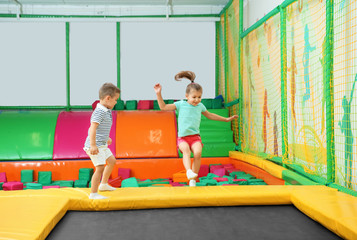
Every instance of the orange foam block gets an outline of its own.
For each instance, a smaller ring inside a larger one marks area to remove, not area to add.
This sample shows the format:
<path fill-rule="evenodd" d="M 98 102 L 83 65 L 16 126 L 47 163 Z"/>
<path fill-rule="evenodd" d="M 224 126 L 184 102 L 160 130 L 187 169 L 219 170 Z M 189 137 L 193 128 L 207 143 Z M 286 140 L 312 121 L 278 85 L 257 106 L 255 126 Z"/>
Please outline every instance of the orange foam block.
<path fill-rule="evenodd" d="M 173 174 L 173 182 L 188 182 L 187 176 L 186 175 L 186 171 L 184 170 L 182 171 L 181 171 L 177 173 Z"/>
<path fill-rule="evenodd" d="M 178 154 L 176 144 L 176 117 L 174 111 L 148 111 L 145 110 L 141 111 L 118 111 L 116 126 L 116 158 L 141 158 L 156 157 L 154 158 L 163 157 L 178 157 Z"/>

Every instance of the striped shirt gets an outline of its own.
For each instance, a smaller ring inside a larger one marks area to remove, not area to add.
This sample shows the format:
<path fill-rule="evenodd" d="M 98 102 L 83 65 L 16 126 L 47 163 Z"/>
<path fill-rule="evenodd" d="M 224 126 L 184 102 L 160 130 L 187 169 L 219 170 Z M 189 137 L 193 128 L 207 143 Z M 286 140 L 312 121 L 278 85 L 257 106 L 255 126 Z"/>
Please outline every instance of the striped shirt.
<path fill-rule="evenodd" d="M 96 131 L 96 146 L 98 147 L 106 145 L 109 138 L 109 136 L 112 124 L 112 114 L 111 110 L 102 105 L 103 104 L 98 103 L 96 108 L 93 112 L 91 116 L 91 120 L 89 121 L 93 122 L 100 123 L 99 124 Z M 85 148 L 90 148 L 90 144 L 89 129 L 88 131 L 88 135 L 85 142 Z"/>

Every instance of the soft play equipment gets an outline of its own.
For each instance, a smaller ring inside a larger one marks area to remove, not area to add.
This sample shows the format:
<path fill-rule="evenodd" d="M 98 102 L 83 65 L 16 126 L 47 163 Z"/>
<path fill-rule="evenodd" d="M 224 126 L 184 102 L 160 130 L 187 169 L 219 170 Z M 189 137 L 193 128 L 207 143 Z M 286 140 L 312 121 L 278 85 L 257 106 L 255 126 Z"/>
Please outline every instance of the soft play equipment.
<path fill-rule="evenodd" d="M 116 131 L 116 158 L 132 158 L 155 157 L 177 157 L 175 113 L 172 111 L 118 111 Z"/>
<path fill-rule="evenodd" d="M 88 156 L 83 149 L 86 138 L 88 135 L 88 131 L 90 124 L 90 118 L 93 111 L 77 111 L 75 112 L 62 112 L 59 114 L 56 127 L 54 144 L 53 151 L 53 159 L 75 159 L 88 158 Z M 110 134 L 112 140 L 112 144 L 108 146 L 115 156 L 115 142 L 116 114 L 114 111 L 112 114 L 113 118 L 113 122 Z"/>
<path fill-rule="evenodd" d="M 0 142 L 0 160 L 27 160 L 52 159 L 55 129 L 59 111 L 18 111 L 14 112 L 10 111 L 2 111 L 0 114 L 0 131 L 1 135 Z"/>

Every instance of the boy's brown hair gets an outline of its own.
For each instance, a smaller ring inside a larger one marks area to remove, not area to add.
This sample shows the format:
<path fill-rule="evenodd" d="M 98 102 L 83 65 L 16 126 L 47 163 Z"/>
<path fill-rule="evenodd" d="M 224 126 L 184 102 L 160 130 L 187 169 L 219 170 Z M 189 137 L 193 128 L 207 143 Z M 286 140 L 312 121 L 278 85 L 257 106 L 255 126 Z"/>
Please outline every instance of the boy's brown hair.
<path fill-rule="evenodd" d="M 192 89 L 202 92 L 203 91 L 201 85 L 198 85 L 200 84 L 194 82 L 194 81 L 196 77 L 195 73 L 191 71 L 181 71 L 175 75 L 175 80 L 177 81 L 181 81 L 182 78 L 185 78 L 191 81 L 191 83 L 187 85 L 186 90 L 186 94 L 189 94 Z"/>
<path fill-rule="evenodd" d="M 99 92 L 99 97 L 100 99 L 104 99 L 107 96 L 115 97 L 116 92 L 117 93 L 120 94 L 120 89 L 118 87 L 111 83 L 104 83 L 100 89 Z"/>

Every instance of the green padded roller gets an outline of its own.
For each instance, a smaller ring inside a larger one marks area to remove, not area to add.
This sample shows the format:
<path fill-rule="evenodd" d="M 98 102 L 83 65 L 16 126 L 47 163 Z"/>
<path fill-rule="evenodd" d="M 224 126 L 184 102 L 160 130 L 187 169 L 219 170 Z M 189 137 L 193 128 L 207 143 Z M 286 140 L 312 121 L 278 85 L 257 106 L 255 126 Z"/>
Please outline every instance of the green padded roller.
<path fill-rule="evenodd" d="M 121 187 L 123 188 L 128 187 L 139 187 L 137 179 L 135 177 L 131 177 L 131 178 L 124 179 L 121 183 Z"/>
<path fill-rule="evenodd" d="M 34 170 L 28 169 L 30 170 L 21 170 L 21 181 L 22 183 L 26 183 L 33 182 L 33 176 Z"/>
<path fill-rule="evenodd" d="M 79 180 L 83 180 L 87 181 L 87 183 L 91 180 L 93 173 L 93 168 L 80 168 L 79 170 L 79 174 L 78 178 Z"/>
<path fill-rule="evenodd" d="M 212 109 L 212 100 L 214 99 L 202 99 L 201 102 L 207 109 Z"/>
<path fill-rule="evenodd" d="M 87 188 L 88 182 L 87 180 L 83 180 L 79 179 L 80 180 L 76 180 L 74 183 L 74 187 L 77 188 Z"/>
<path fill-rule="evenodd" d="M 38 183 L 45 185 L 50 185 L 52 182 L 52 172 L 50 171 L 39 171 L 38 174 Z"/>
<path fill-rule="evenodd" d="M 0 131 L 1 135 L 0 142 L 0 160 L 6 160 L 49 159 L 53 159 L 53 151 L 55 128 L 59 111 L 0 111 Z"/>
<path fill-rule="evenodd" d="M 122 100 L 117 100 L 117 104 L 115 105 L 113 109 L 116 110 L 124 110 L 125 106 L 124 108 L 124 101 Z"/>
<path fill-rule="evenodd" d="M 27 190 L 28 189 L 42 189 L 43 187 L 44 186 L 40 183 L 27 183 L 25 185 Z"/>
<path fill-rule="evenodd" d="M 126 101 L 126 109 L 129 110 L 136 110 L 137 108 L 137 101 L 135 100 L 130 100 Z"/>

